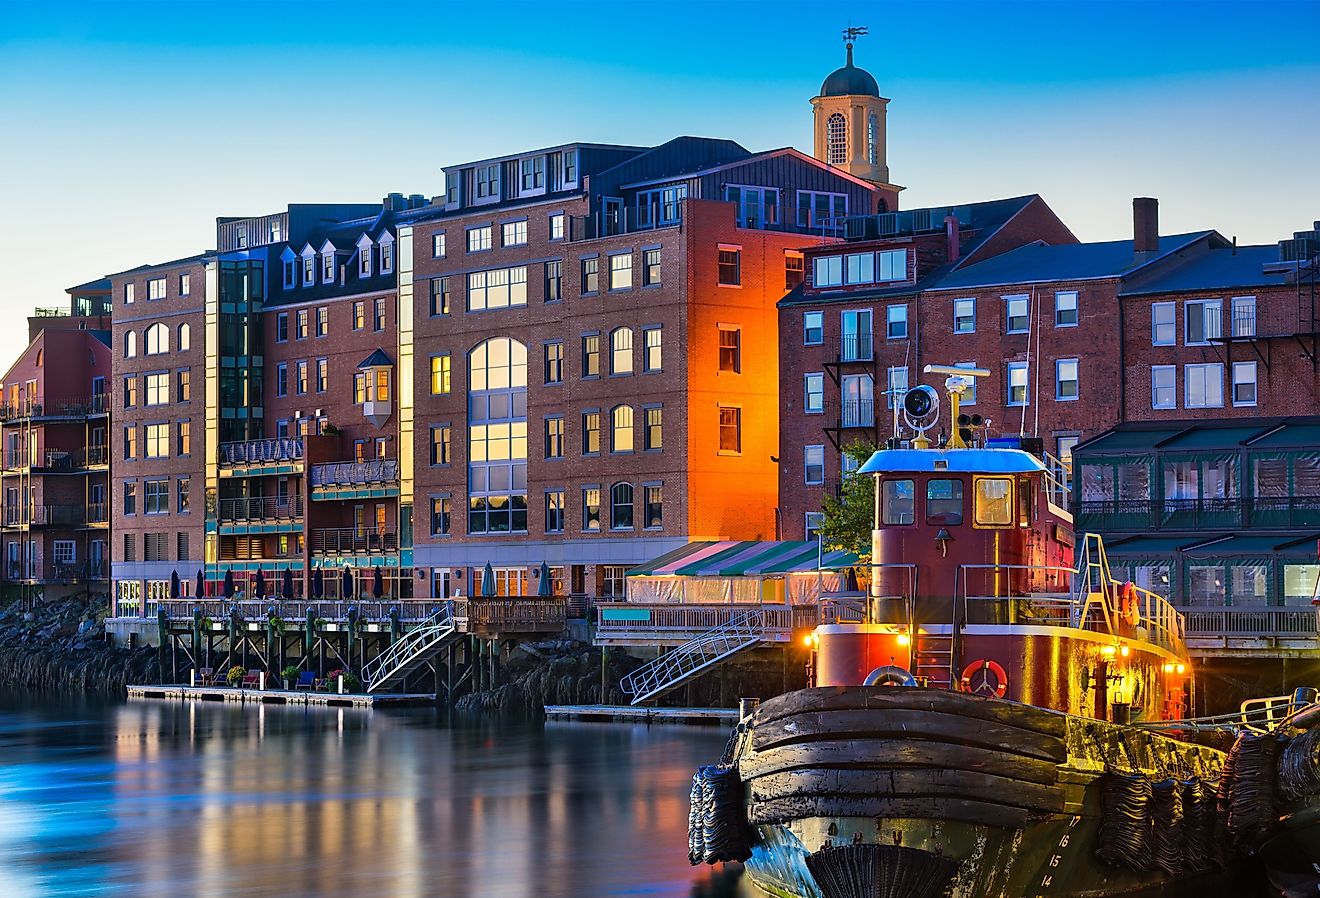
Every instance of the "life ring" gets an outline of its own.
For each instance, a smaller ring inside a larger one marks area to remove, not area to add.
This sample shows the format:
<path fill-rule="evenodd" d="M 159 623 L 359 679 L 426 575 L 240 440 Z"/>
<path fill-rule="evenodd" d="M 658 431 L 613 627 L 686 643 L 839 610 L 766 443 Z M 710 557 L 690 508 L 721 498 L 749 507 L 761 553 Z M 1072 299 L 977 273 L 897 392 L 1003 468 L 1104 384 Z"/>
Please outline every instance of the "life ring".
<path fill-rule="evenodd" d="M 871 671 L 864 680 L 863 685 L 868 686 L 902 686 L 909 687 L 918 685 L 916 679 L 911 672 L 899 666 L 891 665 L 885 665 Z"/>
<path fill-rule="evenodd" d="M 1135 628 L 1140 622 L 1140 602 L 1137 589 L 1131 581 L 1127 581 L 1119 588 L 1119 610 L 1120 618 L 1130 626 Z"/>
<path fill-rule="evenodd" d="M 1003 667 L 993 660 L 974 660 L 962 672 L 959 683 L 961 691 L 970 693 L 981 694 L 989 685 L 989 681 L 983 678 L 981 683 L 974 689 L 971 680 L 974 675 L 987 670 L 994 675 L 996 684 L 993 689 L 995 696 L 1003 699 L 1007 688 L 1007 677 Z"/>

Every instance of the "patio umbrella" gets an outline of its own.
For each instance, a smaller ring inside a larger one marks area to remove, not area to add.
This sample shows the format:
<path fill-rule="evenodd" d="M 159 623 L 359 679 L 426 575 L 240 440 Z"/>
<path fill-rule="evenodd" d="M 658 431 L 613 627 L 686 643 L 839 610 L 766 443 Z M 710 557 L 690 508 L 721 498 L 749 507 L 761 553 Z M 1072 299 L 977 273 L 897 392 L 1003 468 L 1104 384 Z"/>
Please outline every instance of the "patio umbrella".
<path fill-rule="evenodd" d="M 553 585 L 550 570 L 547 563 L 543 562 L 539 570 L 539 578 L 537 595 L 540 597 L 551 597 L 553 594 Z"/>
<path fill-rule="evenodd" d="M 312 589 L 313 597 L 317 599 L 323 598 L 324 594 L 324 577 L 322 569 L 317 568 L 313 570 L 312 579 Z"/>
<path fill-rule="evenodd" d="M 851 567 L 847 569 L 845 579 L 845 590 L 849 592 L 856 592 L 860 590 L 857 574 L 855 569 Z"/>
<path fill-rule="evenodd" d="M 253 586 L 254 596 L 258 599 L 266 597 L 266 582 L 262 571 L 258 569 Z"/>
<path fill-rule="evenodd" d="M 381 567 L 374 568 L 372 593 L 374 598 L 381 599 L 384 594 L 384 582 Z"/>
<path fill-rule="evenodd" d="M 342 574 L 341 581 L 341 599 L 346 599 L 351 597 L 353 593 L 353 576 L 350 568 L 345 568 Z"/>
<path fill-rule="evenodd" d="M 205 598 L 205 580 L 203 571 L 199 568 L 196 581 L 195 594 L 195 598 L 200 599 Z"/>
<path fill-rule="evenodd" d="M 181 585 L 177 570 L 171 572 L 170 585 L 170 598 L 176 600 L 181 597 Z"/>
<path fill-rule="evenodd" d="M 490 562 L 488 560 L 483 571 L 481 589 L 481 596 L 484 598 L 492 598 L 496 596 L 496 588 L 494 571 Z"/>
<path fill-rule="evenodd" d="M 235 586 L 232 569 L 227 569 L 223 581 L 223 594 L 225 599 L 229 600 L 233 599 L 235 592 Z"/>
<path fill-rule="evenodd" d="M 294 595 L 294 582 L 291 568 L 286 568 L 283 573 L 283 578 L 281 594 L 284 599 L 289 600 L 293 599 Z"/>

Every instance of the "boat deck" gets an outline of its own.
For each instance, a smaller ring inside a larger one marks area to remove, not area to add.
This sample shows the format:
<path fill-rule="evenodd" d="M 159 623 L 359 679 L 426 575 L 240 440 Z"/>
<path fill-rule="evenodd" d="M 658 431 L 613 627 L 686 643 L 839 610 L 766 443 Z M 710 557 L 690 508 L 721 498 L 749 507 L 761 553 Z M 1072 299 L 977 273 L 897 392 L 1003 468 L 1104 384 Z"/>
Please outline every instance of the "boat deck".
<path fill-rule="evenodd" d="M 372 708 L 435 704 L 436 694 L 340 693 L 267 689 L 268 690 L 231 688 L 215 686 L 160 685 L 129 685 L 127 689 L 129 700 L 165 699 L 254 704 L 277 704 Z"/>
<path fill-rule="evenodd" d="M 544 708 L 547 720 L 560 721 L 633 722 L 697 725 L 731 725 L 737 723 L 739 716 L 738 708 L 665 708 L 605 705 L 548 705 Z"/>

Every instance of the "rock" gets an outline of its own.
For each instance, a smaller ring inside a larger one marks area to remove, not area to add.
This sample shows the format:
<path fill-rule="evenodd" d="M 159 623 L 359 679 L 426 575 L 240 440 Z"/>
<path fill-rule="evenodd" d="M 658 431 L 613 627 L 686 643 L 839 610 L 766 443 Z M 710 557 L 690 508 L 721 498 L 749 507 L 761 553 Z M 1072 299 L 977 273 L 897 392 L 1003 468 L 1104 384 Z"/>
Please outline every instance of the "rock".
<path fill-rule="evenodd" d="M 46 691 L 89 691 L 120 694 L 127 683 L 155 682 L 158 678 L 157 652 L 148 646 L 134 651 L 108 646 L 100 618 L 104 611 L 104 598 L 75 598 L 49 603 L 39 603 L 30 611 L 22 609 L 18 602 L 0 610 L 0 688 Z"/>

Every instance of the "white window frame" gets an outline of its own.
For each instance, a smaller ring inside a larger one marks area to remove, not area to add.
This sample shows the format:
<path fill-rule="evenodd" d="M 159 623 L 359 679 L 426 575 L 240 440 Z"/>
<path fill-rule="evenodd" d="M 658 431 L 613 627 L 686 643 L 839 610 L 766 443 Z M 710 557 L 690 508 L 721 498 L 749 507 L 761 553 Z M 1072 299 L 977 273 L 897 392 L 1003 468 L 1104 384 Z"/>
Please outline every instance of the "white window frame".
<path fill-rule="evenodd" d="M 813 444 L 804 446 L 804 485 L 823 485 L 825 478 L 825 457 L 823 444 Z M 817 468 L 819 472 L 819 477 L 813 480 L 811 474 L 813 468 Z M 812 456 L 818 454 L 818 464 L 813 464 Z"/>
<path fill-rule="evenodd" d="M 810 372 L 803 375 L 804 398 L 803 403 L 804 414 L 824 414 L 824 374 L 820 372 Z M 812 396 L 817 397 L 818 402 L 813 405 Z M 813 383 L 816 387 L 813 391 Z"/>
<path fill-rule="evenodd" d="M 1236 296 L 1231 298 L 1230 305 L 1230 316 L 1231 336 L 1236 337 L 1255 337 L 1258 329 L 1257 312 L 1256 296 Z M 1239 310 L 1244 313 L 1240 317 Z M 1249 310 L 1249 314 L 1245 313 Z"/>
<path fill-rule="evenodd" d="M 1026 407 L 1030 405 L 1030 393 L 1029 362 L 1008 362 L 1006 368 L 1006 384 L 1005 403 L 1006 407 Z M 1023 401 L 1019 402 L 1013 401 L 1014 375 L 1018 371 L 1022 372 L 1022 379 Z"/>
<path fill-rule="evenodd" d="M 447 250 L 447 235 L 445 231 L 441 231 L 433 234 L 432 239 L 432 258 L 445 258 Z"/>
<path fill-rule="evenodd" d="M 1079 292 L 1075 290 L 1055 291 L 1055 319 L 1054 323 L 1056 328 L 1071 327 L 1077 327 L 1080 321 Z M 1064 322 L 1060 320 L 1061 314 L 1071 311 L 1074 320 L 1070 322 Z M 1065 298 L 1071 298 L 1071 307 L 1063 305 Z"/>
<path fill-rule="evenodd" d="M 1178 406 L 1177 365 L 1157 365 L 1151 367 L 1151 409 L 1176 409 Z M 1160 393 L 1163 389 L 1172 398 L 1164 402 L 1160 402 Z M 1159 384 L 1159 378 L 1165 375 L 1169 376 L 1170 384 Z"/>
<path fill-rule="evenodd" d="M 1203 346 L 1210 345 L 1211 340 L 1222 336 L 1223 302 L 1219 299 L 1197 299 L 1184 301 L 1184 346 Z M 1202 324 L 1204 339 L 1197 341 L 1191 339 L 1191 324 L 1194 319 L 1191 311 L 1194 306 L 1198 306 Z M 1208 311 L 1208 307 L 1212 307 L 1215 311 L 1211 315 Z"/>
<path fill-rule="evenodd" d="M 977 386 L 978 378 L 972 377 L 968 377 L 969 385 L 966 391 L 962 395 L 960 399 L 960 408 L 977 405 Z M 976 361 L 962 361 L 954 363 L 954 367 L 961 368 L 974 368 L 978 367 Z"/>
<path fill-rule="evenodd" d="M 1080 397 L 1080 363 L 1078 358 L 1060 358 L 1055 360 L 1055 382 L 1056 390 L 1055 401 L 1077 401 Z M 1069 382 L 1074 383 L 1074 395 L 1070 396 L 1063 395 L 1063 385 Z M 1065 368 L 1071 364 L 1073 377 L 1069 380 L 1065 380 L 1063 376 Z"/>
<path fill-rule="evenodd" d="M 1184 366 L 1184 407 L 1189 409 L 1194 408 L 1223 408 L 1223 394 L 1224 366 L 1220 363 L 1204 363 L 1202 364 L 1188 364 Z M 1218 396 L 1218 402 L 1212 402 L 1207 387 L 1210 382 L 1208 376 L 1211 372 L 1215 373 Z M 1193 385 L 1199 386 L 1205 395 L 1205 401 L 1197 403 L 1192 402 Z"/>
<path fill-rule="evenodd" d="M 875 268 L 876 282 L 889 283 L 908 280 L 908 253 L 906 249 L 877 251 L 877 258 Z"/>
<path fill-rule="evenodd" d="M 1025 334 L 1030 332 L 1031 304 L 1031 298 L 1029 294 L 1004 295 L 1004 325 L 1006 334 Z M 1015 303 L 1024 303 L 1025 310 L 1023 316 L 1013 316 L 1012 309 Z M 1022 317 L 1026 323 L 1021 327 L 1015 329 L 1012 325 L 1013 317 Z"/>
<path fill-rule="evenodd" d="M 803 321 L 803 346 L 823 345 L 824 339 L 823 329 L 824 321 L 824 312 L 812 310 L 804 312 Z M 815 328 L 820 334 L 819 339 L 813 340 L 808 339 L 808 332 L 812 329 L 808 322 L 814 316 L 817 323 Z"/>
<path fill-rule="evenodd" d="M 167 284 L 168 282 L 166 277 L 159 277 L 147 279 L 147 297 L 148 301 L 160 300 L 167 298 Z"/>
<path fill-rule="evenodd" d="M 1151 346 L 1173 346 L 1177 344 L 1177 302 L 1156 302 L 1151 305 Z M 1160 339 L 1159 335 L 1161 327 L 1167 328 L 1170 335 L 1169 339 Z M 1161 312 L 1169 313 L 1169 321 L 1160 321 Z"/>
<path fill-rule="evenodd" d="M 1253 407 L 1258 404 L 1259 394 L 1258 367 L 1255 361 L 1232 362 L 1231 377 L 1232 382 L 1230 386 L 1232 405 L 1236 407 Z M 1252 390 L 1252 394 L 1250 399 L 1239 400 L 1237 396 L 1237 385 L 1250 383 Z M 1250 371 L 1250 379 L 1239 378 L 1239 372 L 1246 372 Z"/>
<path fill-rule="evenodd" d="M 394 268 L 394 240 L 392 235 L 388 231 L 381 234 L 378 243 L 380 250 L 380 274 L 385 275 L 393 274 Z"/>
<path fill-rule="evenodd" d="M 907 339 L 909 334 L 908 308 L 907 304 L 891 304 L 886 307 L 886 339 Z M 902 323 L 902 334 L 894 333 L 895 325 Z M 901 310 L 901 318 L 896 318 L 896 310 Z"/>
<path fill-rule="evenodd" d="M 565 213 L 561 212 L 551 213 L 548 217 L 548 239 L 552 241 L 561 240 L 565 239 Z"/>
<path fill-rule="evenodd" d="M 963 297 L 953 299 L 953 312 L 952 333 L 957 334 L 971 334 L 976 332 L 976 297 Z M 970 305 L 970 314 L 960 314 L 959 306 L 964 303 Z M 970 326 L 965 328 L 959 326 L 960 319 L 970 320 Z"/>
<path fill-rule="evenodd" d="M 528 243 L 528 222 L 526 218 L 501 223 L 501 247 L 524 246 Z"/>
<path fill-rule="evenodd" d="M 812 275 L 812 288 L 833 287 L 842 286 L 844 282 L 844 257 L 840 255 L 820 256 L 813 258 Z"/>

